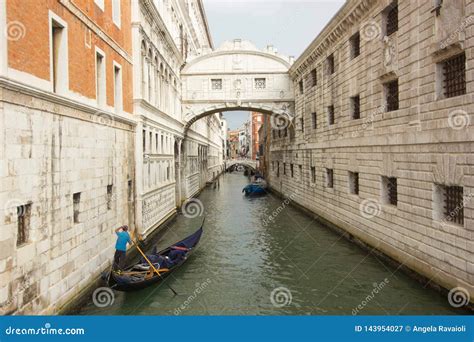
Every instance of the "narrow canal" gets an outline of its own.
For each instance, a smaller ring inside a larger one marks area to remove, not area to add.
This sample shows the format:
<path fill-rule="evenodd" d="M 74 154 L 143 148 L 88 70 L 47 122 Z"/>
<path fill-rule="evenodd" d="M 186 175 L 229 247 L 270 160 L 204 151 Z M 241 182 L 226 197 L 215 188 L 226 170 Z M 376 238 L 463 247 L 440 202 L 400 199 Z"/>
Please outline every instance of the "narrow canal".
<path fill-rule="evenodd" d="M 115 292 L 115 299 L 111 306 L 99 308 L 91 301 L 78 310 L 78 314 L 121 315 L 276 315 L 324 315 L 335 314 L 350 315 L 356 313 L 366 315 L 405 314 L 450 314 L 461 313 L 451 308 L 446 298 L 433 290 L 424 287 L 395 268 L 384 263 L 371 253 L 342 238 L 335 232 L 321 225 L 296 209 L 286 206 L 281 199 L 270 194 L 264 197 L 248 199 L 240 192 L 247 183 L 247 179 L 241 172 L 221 176 L 219 189 L 207 188 L 199 196 L 206 218 L 203 237 L 197 250 L 183 266 L 166 280 L 178 293 L 177 297 L 163 284 L 132 293 Z M 180 214 L 170 225 L 158 243 L 159 247 L 165 247 L 193 232 L 200 224 L 202 217 L 188 218 Z M 269 221 L 268 216 L 277 212 L 275 220 Z"/>

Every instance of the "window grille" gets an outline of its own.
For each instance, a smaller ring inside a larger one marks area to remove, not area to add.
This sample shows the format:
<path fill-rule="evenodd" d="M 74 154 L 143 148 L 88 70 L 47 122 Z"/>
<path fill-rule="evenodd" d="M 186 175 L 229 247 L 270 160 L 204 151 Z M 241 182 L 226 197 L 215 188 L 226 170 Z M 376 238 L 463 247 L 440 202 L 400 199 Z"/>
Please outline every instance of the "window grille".
<path fill-rule="evenodd" d="M 398 4 L 396 1 L 390 5 L 390 9 L 388 10 L 386 20 L 386 35 L 389 36 L 395 32 L 398 31 Z"/>
<path fill-rule="evenodd" d="M 394 80 L 386 84 L 386 94 L 387 112 L 390 111 L 398 110 L 399 108 L 399 95 L 398 80 Z"/>
<path fill-rule="evenodd" d="M 463 53 L 446 60 L 443 64 L 444 88 L 444 93 L 445 97 L 452 97 L 466 94 L 466 62 L 465 53 Z"/>
<path fill-rule="evenodd" d="M 211 79 L 211 89 L 214 90 L 222 90 L 222 79 Z"/>
<path fill-rule="evenodd" d="M 450 221 L 460 225 L 464 225 L 464 214 L 463 191 L 463 187 L 459 186 L 445 186 L 444 189 L 444 212 L 446 219 Z"/>

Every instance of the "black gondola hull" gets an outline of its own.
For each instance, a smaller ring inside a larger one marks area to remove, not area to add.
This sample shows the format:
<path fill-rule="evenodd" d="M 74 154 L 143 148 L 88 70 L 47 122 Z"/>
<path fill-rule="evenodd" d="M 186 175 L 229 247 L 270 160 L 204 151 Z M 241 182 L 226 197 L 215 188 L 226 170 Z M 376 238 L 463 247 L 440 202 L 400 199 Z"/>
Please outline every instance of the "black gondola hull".
<path fill-rule="evenodd" d="M 134 280 L 124 274 L 131 271 L 136 264 L 124 270 L 124 273 L 118 273 L 114 271 L 110 272 L 108 276 L 108 286 L 114 290 L 127 292 L 139 290 L 143 289 L 152 285 L 158 284 L 168 277 L 171 273 L 187 261 L 194 251 L 201 238 L 202 232 L 202 227 L 186 238 L 161 251 L 156 253 L 156 255 L 165 255 L 171 251 L 174 246 L 184 245 L 188 250 L 183 260 L 182 260 L 171 267 L 165 272 L 160 273 L 160 275 L 156 275 L 156 272 L 151 278 L 140 280 Z"/>

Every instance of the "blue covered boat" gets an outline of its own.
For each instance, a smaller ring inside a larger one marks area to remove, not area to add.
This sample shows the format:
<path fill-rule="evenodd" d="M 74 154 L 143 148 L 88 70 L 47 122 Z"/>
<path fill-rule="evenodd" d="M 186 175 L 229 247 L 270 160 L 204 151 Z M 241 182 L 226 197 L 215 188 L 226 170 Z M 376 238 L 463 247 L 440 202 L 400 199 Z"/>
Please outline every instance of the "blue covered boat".
<path fill-rule="evenodd" d="M 266 188 L 267 187 L 265 181 L 261 180 L 260 180 L 249 184 L 243 188 L 242 192 L 244 192 L 246 197 L 247 196 L 257 196 L 264 195 L 267 193 Z"/>

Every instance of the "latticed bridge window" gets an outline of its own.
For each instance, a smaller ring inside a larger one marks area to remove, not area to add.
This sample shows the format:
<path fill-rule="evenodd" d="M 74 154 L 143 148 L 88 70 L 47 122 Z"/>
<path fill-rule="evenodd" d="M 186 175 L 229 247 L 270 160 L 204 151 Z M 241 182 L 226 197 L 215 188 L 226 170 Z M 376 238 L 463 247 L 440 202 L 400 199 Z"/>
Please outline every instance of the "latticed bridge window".
<path fill-rule="evenodd" d="M 265 89 L 266 87 L 266 79 L 264 78 L 255 78 L 255 89 Z"/>
<path fill-rule="evenodd" d="M 444 91 L 445 97 L 452 97 L 466 94 L 466 62 L 465 53 L 462 53 L 447 60 L 443 62 Z"/>
<path fill-rule="evenodd" d="M 222 90 L 222 79 L 211 79 L 211 89 L 214 90 Z"/>

